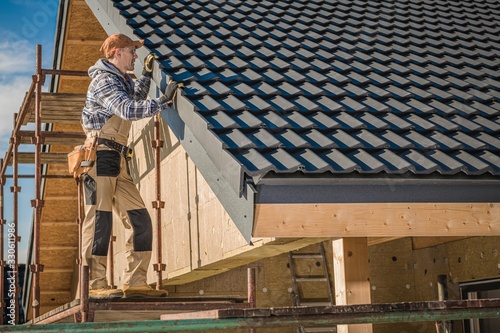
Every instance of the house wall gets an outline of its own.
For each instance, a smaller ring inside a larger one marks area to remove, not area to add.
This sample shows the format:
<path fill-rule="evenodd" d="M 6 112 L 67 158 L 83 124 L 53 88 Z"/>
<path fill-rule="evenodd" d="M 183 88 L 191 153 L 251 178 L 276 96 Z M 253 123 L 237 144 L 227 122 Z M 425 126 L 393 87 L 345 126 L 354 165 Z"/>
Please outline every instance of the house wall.
<path fill-rule="evenodd" d="M 460 299 L 459 283 L 483 279 L 496 278 L 500 277 L 500 257 L 498 251 L 500 247 L 500 237 L 474 237 L 425 248 L 413 249 L 415 245 L 411 238 L 405 238 L 369 247 L 369 256 L 370 278 L 372 290 L 372 303 L 415 301 L 438 300 L 437 277 L 441 275 L 447 275 L 449 299 Z M 431 322 L 421 322 L 417 323 L 385 324 L 374 325 L 374 332 L 392 332 L 396 333 L 407 332 L 436 332 L 435 324 Z M 462 332 L 462 321 L 454 321 L 453 326 L 453 332 Z"/>

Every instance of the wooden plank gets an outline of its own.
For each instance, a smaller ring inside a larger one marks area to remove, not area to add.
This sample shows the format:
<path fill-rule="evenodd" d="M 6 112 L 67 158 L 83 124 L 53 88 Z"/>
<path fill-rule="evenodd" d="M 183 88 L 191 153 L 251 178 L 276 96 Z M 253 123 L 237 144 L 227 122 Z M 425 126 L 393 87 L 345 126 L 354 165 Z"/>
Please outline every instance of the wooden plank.
<path fill-rule="evenodd" d="M 500 203 L 369 203 L 365 204 L 283 204 L 279 205 L 265 204 L 256 205 L 254 228 L 254 237 L 394 237 L 423 236 L 429 237 L 438 236 L 454 237 L 459 236 L 491 236 L 500 235 Z"/>
<path fill-rule="evenodd" d="M 85 135 L 83 131 L 79 132 L 56 132 L 46 131 L 42 133 L 43 143 L 51 145 L 79 145 L 83 143 L 85 139 Z M 21 144 L 32 144 L 32 140 L 35 136 L 34 131 L 20 131 Z"/>
<path fill-rule="evenodd" d="M 67 164 L 67 153 L 41 153 L 41 164 Z M 34 164 L 35 160 L 34 153 L 20 152 L 18 155 L 18 162 L 21 164 Z M 12 163 L 12 157 L 10 157 L 7 162 L 10 166 Z"/>
<path fill-rule="evenodd" d="M 199 311 L 182 313 L 164 314 L 160 316 L 160 320 L 176 320 L 197 319 L 208 319 L 210 318 L 215 319 L 228 318 L 227 311 L 215 310 L 210 310 L 206 311 Z M 236 317 L 243 317 L 243 310 L 239 310 L 237 315 L 235 312 Z"/>
<path fill-rule="evenodd" d="M 368 304 L 371 302 L 371 294 L 369 278 L 368 257 L 368 246 L 366 238 L 344 238 L 342 239 L 332 240 L 334 273 L 335 305 Z M 337 333 L 368 333 L 373 331 L 372 325 L 368 324 L 363 324 L 359 325 L 341 325 L 337 327 Z"/>

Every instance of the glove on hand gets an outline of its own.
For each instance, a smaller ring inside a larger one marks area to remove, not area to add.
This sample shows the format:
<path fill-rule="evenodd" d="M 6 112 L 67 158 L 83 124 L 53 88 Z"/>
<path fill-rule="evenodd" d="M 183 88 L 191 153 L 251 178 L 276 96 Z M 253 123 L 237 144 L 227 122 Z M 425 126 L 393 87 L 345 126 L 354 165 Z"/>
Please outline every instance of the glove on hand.
<path fill-rule="evenodd" d="M 165 96 L 167 101 L 171 101 L 174 97 L 174 95 L 178 87 L 178 83 L 175 81 L 171 80 L 168 84 L 165 90 L 164 95 Z"/>
<path fill-rule="evenodd" d="M 158 58 L 158 56 L 152 53 L 149 53 L 148 56 L 145 57 L 144 62 L 144 67 L 142 75 L 148 77 L 152 78 L 153 66 L 153 60 Z"/>

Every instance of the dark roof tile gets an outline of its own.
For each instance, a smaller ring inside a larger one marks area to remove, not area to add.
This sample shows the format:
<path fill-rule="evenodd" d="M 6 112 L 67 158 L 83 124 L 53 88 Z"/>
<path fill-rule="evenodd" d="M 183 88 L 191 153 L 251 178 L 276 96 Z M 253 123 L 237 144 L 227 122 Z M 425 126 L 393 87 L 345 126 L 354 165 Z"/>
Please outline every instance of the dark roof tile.
<path fill-rule="evenodd" d="M 356 163 L 360 170 L 365 173 L 378 173 L 386 169 L 386 166 L 380 161 L 364 150 L 358 149 L 351 153 L 347 154 L 348 158 Z"/>
<path fill-rule="evenodd" d="M 410 170 L 414 169 L 413 165 L 390 150 L 388 149 L 384 149 L 377 152 L 372 155 L 380 161 L 382 161 L 386 168 L 389 173 L 404 173 Z"/>
<path fill-rule="evenodd" d="M 377 149 L 388 148 L 389 146 L 386 141 L 383 140 L 379 137 L 367 130 L 362 130 L 354 134 L 354 138 L 355 136 L 359 141 L 363 143 L 363 147 L 369 149 Z"/>
<path fill-rule="evenodd" d="M 438 150 L 434 150 L 425 155 L 429 158 L 429 159 L 439 165 L 438 171 L 443 174 L 455 174 L 461 171 L 464 167 L 463 163 L 460 162 L 448 155 L 443 152 Z"/>
<path fill-rule="evenodd" d="M 183 96 L 190 101 L 211 132 L 223 143 L 222 149 L 239 161 L 245 173 L 252 176 L 261 176 L 270 171 L 281 173 L 301 172 L 306 173 L 412 173 L 424 175 L 438 172 L 445 176 L 461 173 L 472 176 L 488 173 L 499 176 L 500 89 L 498 20 L 500 9 L 493 0 L 470 1 L 410 0 L 392 2 L 340 0 L 336 2 L 290 1 L 191 0 L 176 2 L 153 0 L 113 0 L 115 8 L 145 43 L 146 48 L 158 55 L 159 64 L 168 75 L 185 84 Z"/>
<path fill-rule="evenodd" d="M 413 149 L 408 149 L 399 155 L 411 163 L 413 170 L 416 174 L 429 174 L 434 172 L 439 169 L 439 165 L 434 161 L 428 158 L 424 155 Z"/>

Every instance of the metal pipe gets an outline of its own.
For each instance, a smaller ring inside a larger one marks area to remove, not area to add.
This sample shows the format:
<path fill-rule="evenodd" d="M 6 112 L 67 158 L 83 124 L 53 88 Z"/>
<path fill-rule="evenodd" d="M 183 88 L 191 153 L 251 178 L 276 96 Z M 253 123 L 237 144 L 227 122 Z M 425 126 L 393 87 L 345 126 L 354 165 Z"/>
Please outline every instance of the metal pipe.
<path fill-rule="evenodd" d="M 448 291 L 447 276 L 445 275 L 439 275 L 437 280 L 438 292 L 438 300 L 440 301 L 444 301 L 448 299 Z M 452 331 L 452 329 L 451 322 L 442 320 L 436 322 L 436 327 L 437 333 L 448 333 Z"/>
<path fill-rule="evenodd" d="M 82 238 L 83 222 L 83 181 L 80 177 L 76 180 L 77 186 L 77 217 L 76 221 L 78 225 L 78 248 L 77 259 L 79 282 L 77 294 L 77 298 L 83 299 L 83 289 L 82 285 L 83 269 L 82 270 L 83 262 L 83 256 L 82 252 L 83 244 Z"/>
<path fill-rule="evenodd" d="M 162 286 L 162 273 L 166 266 L 162 262 L 162 225 L 161 210 L 164 208 L 165 202 L 161 200 L 161 170 L 160 166 L 161 158 L 161 148 L 163 148 L 164 143 L 161 139 L 161 125 L 160 121 L 161 119 L 160 115 L 156 115 L 154 122 L 155 122 L 154 139 L 152 142 L 152 146 L 155 150 L 155 183 L 156 195 L 155 200 L 153 203 L 153 208 L 155 208 L 156 224 L 157 224 L 156 241 L 157 247 L 156 256 L 157 262 L 154 266 L 155 270 L 157 273 L 157 280 L 156 289 L 160 290 Z"/>
<path fill-rule="evenodd" d="M 89 266 L 84 265 L 86 266 L 82 266 L 81 286 L 82 290 L 82 297 L 80 301 L 80 307 L 81 319 L 82 323 L 84 323 L 88 321 L 89 307 Z"/>
<path fill-rule="evenodd" d="M 4 212 L 4 195 L 5 177 L 0 177 L 0 295 L 3 295 L 0 299 L 0 308 L 3 310 L 4 306 L 4 283 L 5 278 L 4 273 L 5 262 L 4 259 L 4 227 L 5 223 Z M 3 311 L 0 317 L 0 325 L 4 325 L 3 317 Z M 2 168 L 4 163 L 4 159 L 0 159 L 0 171 Z"/>
<path fill-rule="evenodd" d="M 13 259 L 9 250 L 7 264 L 13 274 L 14 279 L 13 284 L 9 287 L 9 291 L 12 287 L 15 289 L 14 296 L 15 311 L 14 322 L 19 324 L 19 286 L 18 253 L 18 222 L 19 196 L 18 194 L 21 189 L 18 185 L 18 137 L 12 137 L 11 141 L 13 145 L 13 153 L 12 157 L 13 163 L 13 184 L 10 191 L 13 193 L 13 219 L 12 223 L 14 227 L 13 234 L 9 230 L 8 237 L 8 245 L 10 249 L 12 243 L 13 253 Z"/>
<path fill-rule="evenodd" d="M 73 176 L 68 174 L 69 175 L 41 175 L 41 178 L 44 179 L 52 179 L 69 178 L 73 178 Z M 30 179 L 35 177 L 35 175 L 18 175 L 17 178 L 20 179 Z M 5 175 L 4 178 L 13 178 L 13 175 Z"/>
<path fill-rule="evenodd" d="M 76 306 L 71 308 L 70 308 L 54 315 L 47 318 L 35 321 L 33 321 L 33 324 L 36 325 L 51 324 L 69 317 L 81 312 L 79 311 L 81 311 L 80 307 Z"/>
<path fill-rule="evenodd" d="M 256 308 L 256 269 L 253 267 L 251 267 L 247 269 L 247 280 L 248 286 L 247 290 L 248 294 L 248 299 L 249 307 L 252 308 Z"/>
<path fill-rule="evenodd" d="M 439 309 L 425 308 L 418 310 L 400 310 L 381 312 L 354 312 L 319 314 L 312 313 L 306 314 L 295 313 L 290 315 L 278 316 L 273 315 L 251 316 L 232 318 L 217 318 L 174 320 L 159 320 L 91 323 L 46 325 L 36 325 L 27 327 L 25 325 L 3 327 L 1 332 L 25 332 L 28 328 L 30 332 L 61 333 L 72 333 L 76 331 L 80 333 L 96 333 L 119 332 L 124 333 L 153 332 L 178 332 L 229 329 L 272 327 L 321 326 L 344 325 L 368 323 L 386 323 L 432 321 L 441 320 L 458 320 L 470 318 L 500 318 L 500 307 L 466 307 L 464 308 L 455 308 Z M 259 311 L 270 313 L 269 309 L 255 309 Z M 342 306 L 346 308 L 350 306 Z"/>
<path fill-rule="evenodd" d="M 41 72 L 42 75 L 61 75 L 80 76 L 88 76 L 88 72 L 86 71 L 67 70 L 47 69 L 42 69 Z"/>
<path fill-rule="evenodd" d="M 255 268 L 251 267 L 247 269 L 247 281 L 248 285 L 247 289 L 248 295 L 248 299 L 249 307 L 251 308 L 255 308 L 256 306 L 256 272 Z M 248 333 L 254 333 L 256 332 L 255 328 L 252 327 L 248 329 Z"/>
<path fill-rule="evenodd" d="M 40 197 L 41 193 L 41 136 L 41 102 L 42 86 L 44 82 L 44 77 L 42 73 L 42 49 L 41 45 L 36 45 L 36 74 L 34 77 L 36 81 L 35 94 L 35 178 L 35 196 L 33 205 L 35 209 L 33 235 L 33 264 L 31 268 L 33 275 L 33 301 L 32 305 L 33 315 L 33 320 L 39 316 L 40 304 L 40 272 L 43 271 L 43 267 L 40 263 L 40 232 L 42 201 Z"/>
<path fill-rule="evenodd" d="M 109 276 L 108 286 L 112 289 L 115 289 L 116 287 L 114 284 L 114 244 L 113 244 L 117 236 L 113 236 L 113 227 L 111 224 L 111 236 L 109 241 L 108 254 L 107 260 L 108 266 L 107 268 Z"/>

